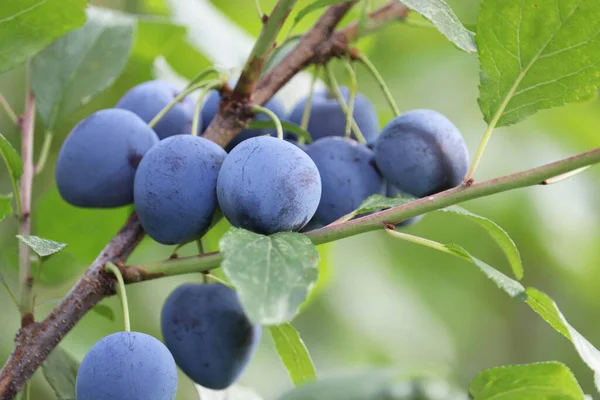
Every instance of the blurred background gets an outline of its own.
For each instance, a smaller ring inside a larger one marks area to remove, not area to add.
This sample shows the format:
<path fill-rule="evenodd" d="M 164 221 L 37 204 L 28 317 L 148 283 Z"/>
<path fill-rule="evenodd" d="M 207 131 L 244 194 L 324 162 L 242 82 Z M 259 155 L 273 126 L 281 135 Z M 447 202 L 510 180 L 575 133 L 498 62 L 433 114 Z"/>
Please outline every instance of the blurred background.
<path fill-rule="evenodd" d="M 314 358 L 319 376 L 377 367 L 393 367 L 408 374 L 426 374 L 440 377 L 465 389 L 478 371 L 495 366 L 556 360 L 564 362 L 573 370 L 587 394 L 593 391 L 592 374 L 579 358 L 571 344 L 522 303 L 511 300 L 473 266 L 455 258 L 387 237 L 383 232 L 373 232 L 320 247 L 322 279 L 301 315 L 293 321 Z M 131 209 L 85 210 L 69 206 L 58 195 L 53 176 L 54 162 L 62 141 L 77 122 L 97 109 L 111 107 L 133 85 L 155 77 L 188 79 L 212 63 L 239 71 L 262 25 L 250 0 L 92 0 L 93 4 L 132 13 L 172 17 L 178 23 L 188 27 L 188 40 L 173 44 L 157 63 L 140 56 L 135 47 L 127 66 L 115 83 L 58 127 L 48 167 L 35 182 L 33 205 L 33 234 L 68 244 L 67 249 L 49 260 L 36 287 L 38 320 L 54 307 L 125 220 Z M 462 205 L 497 222 L 509 232 L 521 251 L 525 269 L 524 282 L 551 295 L 574 327 L 593 343 L 600 346 L 600 190 L 600 169 L 596 167 L 561 183 L 547 187 L 534 187 L 469 202 Z M 461 130 L 473 154 L 485 127 L 478 106 L 478 57 L 459 51 L 434 29 L 412 27 L 398 22 L 359 42 L 359 47 L 368 54 L 385 79 L 401 109 L 430 108 L 446 114 Z M 519 171 L 599 146 L 600 102 L 595 100 L 539 113 L 516 126 L 496 130 L 476 177 L 481 180 Z M 494 267 L 510 274 L 506 259 L 490 237 L 477 225 L 448 213 L 432 213 L 406 231 L 445 243 L 457 243 Z M 162 303 L 171 290 L 183 282 L 200 281 L 200 276 L 188 275 L 128 286 L 133 329 L 160 337 L 159 318 Z M 258 353 L 240 382 L 270 400 L 292 387 L 266 330 Z M 64 348 L 79 360 L 99 338 L 122 329 L 121 311 L 116 297 L 101 302 L 114 311 L 114 321 L 91 311 L 64 340 Z M 17 293 L 17 223 L 10 217 L 0 225 L 0 273 Z M 6 291 L 0 289 L 0 364 L 9 356 L 20 318 Z M 21 66 L 0 76 L 0 91 L 19 113 L 24 101 L 24 70 Z M 379 113 L 382 127 L 392 116 L 377 85 L 364 68 L 357 66 L 359 89 L 371 99 Z M 129 261 L 134 264 L 167 257 L 173 249 L 145 239 Z M 471 29 L 476 24 L 478 0 L 447 0 L 461 19 Z M 39 371 L 34 380 L 33 399 L 54 399 L 54 395 Z M 0 112 L 0 131 L 19 149 L 18 132 L 4 114 Z M 282 93 L 288 107 L 306 91 L 306 84 L 295 84 Z M 198 399 L 194 387 L 182 374 L 178 400 Z M 1 167 L 0 194 L 11 191 L 8 176 Z M 304 19 L 295 32 L 307 29 L 320 13 L 316 13 Z M 43 122 L 38 120 L 36 135 L 36 154 L 43 138 Z M 260 0 L 264 11 L 269 12 L 275 0 Z M 208 245 L 215 249 L 218 235 L 211 233 Z M 346 80 L 342 67 L 338 69 L 340 81 Z M 358 9 L 344 23 L 359 17 Z M 300 0 L 298 9 L 310 1 Z M 222 223 L 216 231 L 228 228 Z"/>

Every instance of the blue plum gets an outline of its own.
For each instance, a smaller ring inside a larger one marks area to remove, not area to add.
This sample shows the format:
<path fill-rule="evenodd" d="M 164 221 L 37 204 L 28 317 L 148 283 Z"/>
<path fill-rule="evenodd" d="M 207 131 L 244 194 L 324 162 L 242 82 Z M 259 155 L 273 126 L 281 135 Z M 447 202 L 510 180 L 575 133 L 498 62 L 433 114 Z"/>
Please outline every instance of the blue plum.
<path fill-rule="evenodd" d="M 82 360 L 76 379 L 76 394 L 77 400 L 112 400 L 116 399 L 139 400 L 171 400 L 175 399 L 178 381 L 176 364 L 173 357 L 165 345 L 150 335 L 137 332 L 118 332 L 105 337 L 95 344 Z"/>
<path fill-rule="evenodd" d="M 267 136 L 262 136 L 245 140 L 232 150 L 226 158 L 219 173 L 217 184 L 217 196 L 220 207 L 224 215 L 232 225 L 250 230 L 262 234 L 270 234 L 283 231 L 298 231 L 312 218 L 318 206 L 321 194 L 321 180 L 315 163 L 298 147 L 288 142 Z"/>
<path fill-rule="evenodd" d="M 402 191 L 416 197 L 422 197 L 437 193 L 451 188 L 460 185 L 467 171 L 469 162 L 467 147 L 459 130 L 444 116 L 436 111 L 428 110 L 413 110 L 394 118 L 382 131 L 374 145 L 375 159 L 378 167 L 385 179 Z"/>
<path fill-rule="evenodd" d="M 385 195 L 385 187 L 383 179 L 378 172 L 375 166 L 373 152 L 365 146 L 353 140 L 340 137 L 324 137 L 307 146 L 306 152 L 316 164 L 322 180 L 322 193 L 321 200 L 315 215 L 316 220 L 322 224 L 326 225 L 355 210 L 365 199 L 374 194 Z"/>
<path fill-rule="evenodd" d="M 252 324 L 244 313 L 236 292 L 228 287 L 218 284 L 185 284 L 175 289 L 168 297 L 161 312 L 161 329 L 166 344 L 180 369 L 195 382 L 209 389 L 222 390 L 236 382 L 253 356 L 261 336 L 261 326 Z"/>
<path fill-rule="evenodd" d="M 159 80 L 154 80 L 142 83 L 129 90 L 117 103 L 116 107 L 129 110 L 141 117 L 147 124 L 166 106 L 173 101 L 180 91 L 168 82 Z M 194 102 L 188 97 L 186 97 L 172 108 L 153 128 L 161 140 L 171 136 L 179 134 L 187 134 L 191 133 L 192 124 L 194 112 Z"/>
<path fill-rule="evenodd" d="M 321 138 L 332 136 L 345 136 L 346 117 L 336 98 L 329 95 L 328 91 L 324 90 L 315 92 L 312 99 L 310 117 L 307 130 L 315 141 Z M 364 137 L 368 143 L 376 139 L 379 131 L 379 123 L 377 114 L 374 107 L 367 97 L 359 93 L 356 97 L 354 107 L 353 116 Z M 304 98 L 297 104 L 289 115 L 288 120 L 298 125 L 301 125 L 302 117 L 307 98 Z M 349 99 L 350 91 L 346 88 L 342 87 L 340 89 L 347 103 Z M 296 137 L 293 135 L 288 133 L 288 137 Z"/>
<path fill-rule="evenodd" d="M 134 198 L 136 211 L 145 231 L 156 241 L 165 244 L 180 244 L 201 236 L 208 228 L 217 207 L 216 188 L 218 173 L 227 153 L 221 147 L 206 139 L 190 135 L 176 135 L 161 141 L 146 154 L 139 165 L 134 182 Z"/>
<path fill-rule="evenodd" d="M 386 185 L 386 197 L 393 198 L 400 195 L 406 196 L 410 196 L 400 190 L 400 189 L 388 183 Z M 423 217 L 423 215 L 420 215 L 401 222 L 395 225 L 397 227 L 407 227 L 412 225 L 420 221 Z"/>
<path fill-rule="evenodd" d="M 124 206 L 133 203 L 133 186 L 135 171 L 142 157 L 159 140 L 154 131 L 142 120 L 132 112 L 120 109 L 107 109 L 96 112 L 84 119 L 73 129 L 64 142 L 59 153 L 56 168 L 56 181 L 59 192 L 63 199 L 74 206 L 93 208 L 108 208 Z"/>
<path fill-rule="evenodd" d="M 202 109 L 203 130 L 205 130 L 216 115 L 221 97 L 218 92 L 213 90 L 208 96 L 206 101 Z M 226 146 L 225 150 L 229 152 L 236 146 L 243 141 L 253 137 L 268 135 L 272 136 L 276 136 L 276 131 L 272 129 L 244 129 Z M 277 117 L 282 121 L 285 117 L 285 111 L 281 102 L 276 98 L 271 98 L 265 105 L 266 108 L 274 112 Z M 258 114 L 255 118 L 255 120 L 262 121 L 270 121 L 269 117 L 263 114 Z"/>

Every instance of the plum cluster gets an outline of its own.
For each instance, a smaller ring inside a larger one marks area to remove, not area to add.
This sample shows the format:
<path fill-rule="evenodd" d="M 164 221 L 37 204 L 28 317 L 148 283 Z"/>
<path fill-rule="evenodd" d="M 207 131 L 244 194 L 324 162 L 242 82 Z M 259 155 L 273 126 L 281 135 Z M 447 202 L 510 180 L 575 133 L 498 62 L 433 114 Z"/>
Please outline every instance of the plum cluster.
<path fill-rule="evenodd" d="M 56 170 L 56 181 L 61 196 L 72 205 L 93 208 L 109 208 L 133 204 L 144 229 L 151 238 L 162 244 L 183 244 L 200 238 L 222 214 L 232 225 L 262 234 L 315 229 L 332 223 L 352 212 L 370 195 L 425 197 L 459 185 L 466 174 L 469 161 L 466 146 L 459 130 L 443 115 L 431 110 L 413 110 L 396 117 L 381 130 L 375 108 L 365 96 L 358 94 L 354 101 L 353 117 L 367 144 L 346 136 L 346 116 L 336 99 L 326 91 L 315 92 L 312 96 L 307 130 L 315 141 L 308 145 L 299 144 L 294 134 L 286 133 L 286 140 L 277 139 L 273 131 L 262 129 L 246 129 L 225 149 L 198 135 L 206 128 L 217 112 L 220 95 L 215 91 L 210 94 L 201 111 L 202 123 L 194 125 L 194 103 L 187 97 L 178 102 L 156 123 L 155 117 L 179 95 L 179 91 L 166 82 L 151 81 L 139 85 L 127 92 L 114 108 L 98 111 L 80 122 L 67 137 L 59 153 Z M 96 344 L 85 358 L 77 379 L 78 400 L 121 399 L 126 392 L 131 399 L 173 399 L 177 383 L 175 364 L 199 385 L 214 389 L 224 389 L 237 380 L 254 352 L 261 334 L 260 326 L 252 324 L 245 315 L 235 291 L 222 285 L 182 285 L 170 295 L 163 307 L 161 325 L 165 344 L 143 333 L 123 332 L 106 337 Z M 308 98 L 303 98 L 287 116 L 276 98 L 265 104 L 277 117 L 300 125 Z M 348 102 L 349 90 L 341 87 L 342 97 Z M 193 125 L 201 127 L 199 132 L 191 132 Z M 419 218 L 400 223 L 409 225 Z"/>

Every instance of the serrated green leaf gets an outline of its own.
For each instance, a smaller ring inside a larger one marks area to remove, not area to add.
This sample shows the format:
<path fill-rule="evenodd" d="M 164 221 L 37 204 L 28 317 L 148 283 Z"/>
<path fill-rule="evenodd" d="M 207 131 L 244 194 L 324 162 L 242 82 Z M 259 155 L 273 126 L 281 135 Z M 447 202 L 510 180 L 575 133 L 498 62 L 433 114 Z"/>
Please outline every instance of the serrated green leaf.
<path fill-rule="evenodd" d="M 175 24 L 168 18 L 156 17 L 138 17 L 136 39 L 132 52 L 133 56 L 143 59 L 152 60 L 160 55 L 168 54 L 171 50 L 177 46 L 179 42 L 186 40 L 186 35 L 187 29 L 183 26 Z"/>
<path fill-rule="evenodd" d="M 508 259 L 514 274 L 518 280 L 521 280 L 523 276 L 523 268 L 519 252 L 514 242 L 505 230 L 490 219 L 472 213 L 458 206 L 452 206 L 447 208 L 438 210 L 444 212 L 449 212 L 467 217 L 484 227 L 500 247 L 503 251 Z"/>
<path fill-rule="evenodd" d="M 65 248 L 68 244 L 61 243 L 31 235 L 32 236 L 19 235 L 15 235 L 19 240 L 28 246 L 33 250 L 41 257 L 48 256 L 59 252 Z"/>
<path fill-rule="evenodd" d="M 481 75 L 479 104 L 487 124 L 503 126 L 518 122 L 540 110 L 563 105 L 590 96 L 600 83 L 600 3 L 596 0 L 540 0 L 533 2 L 483 0 L 479 15 L 477 40 L 481 67 Z"/>
<path fill-rule="evenodd" d="M 62 347 L 58 346 L 51 352 L 46 360 L 42 365 L 43 373 L 47 381 L 54 391 L 59 400 L 76 400 L 76 378 L 79 367 L 79 363 L 65 351 Z"/>
<path fill-rule="evenodd" d="M 55 42 L 34 58 L 32 62 L 32 87 L 35 94 L 39 112 L 43 119 L 48 130 L 52 130 L 54 126 L 111 84 L 122 71 L 128 58 L 134 42 L 136 23 L 135 19 L 127 15 L 106 9 L 91 7 L 88 11 L 88 20 L 83 27 L 66 35 Z"/>
<path fill-rule="evenodd" d="M 412 197 L 400 195 L 396 197 L 390 198 L 377 194 L 375 194 L 370 196 L 362 202 L 354 213 L 357 215 L 380 210 L 396 207 L 410 202 L 416 199 Z"/>
<path fill-rule="evenodd" d="M 289 39 L 281 45 L 276 48 L 271 55 L 266 63 L 261 75 L 265 75 L 269 72 L 278 64 L 290 53 L 294 50 L 300 41 L 302 36 L 296 36 Z"/>
<path fill-rule="evenodd" d="M 23 172 L 23 163 L 18 153 L 7 139 L 0 133 L 0 155 L 3 159 L 7 167 L 12 180 L 16 182 L 19 180 Z"/>
<path fill-rule="evenodd" d="M 525 288 L 518 282 L 510 278 L 486 263 L 474 257 L 463 248 L 461 246 L 454 244 L 444 245 L 444 247 L 459 256 L 474 264 L 489 278 L 501 289 L 506 292 L 509 296 L 518 300 L 525 300 Z"/>
<path fill-rule="evenodd" d="M 477 48 L 474 37 L 474 33 L 465 28 L 465 27 L 449 6 L 444 0 L 398 0 L 405 5 L 420 14 L 429 21 L 443 34 L 460 49 L 469 52 L 476 52 Z"/>
<path fill-rule="evenodd" d="M 307 348 L 294 327 L 288 323 L 275 326 L 269 328 L 278 353 L 286 368 L 291 379 L 295 386 L 306 383 L 317 379 L 316 370 Z"/>
<path fill-rule="evenodd" d="M 318 267 L 319 255 L 317 249 L 305 235 L 294 232 L 283 232 L 268 236 L 261 235 L 237 228 L 232 228 L 220 239 L 220 246 L 224 259 L 221 266 L 228 279 L 237 289 L 243 306 L 251 321 L 265 325 L 277 325 L 292 320 L 318 278 Z"/>
<path fill-rule="evenodd" d="M 34 55 L 55 39 L 69 31 L 83 25 L 85 21 L 85 10 L 88 0 L 3 0 L 0 9 L 0 73 L 12 68 L 24 62 L 30 57 Z"/>
<path fill-rule="evenodd" d="M 470 384 L 469 391 L 474 400 L 482 400 L 497 399 L 508 400 L 539 399 L 584 400 L 584 395 L 572 372 L 564 364 L 556 362 L 497 367 L 485 370 L 479 373 Z"/>
<path fill-rule="evenodd" d="M 113 310 L 109 307 L 105 305 L 99 304 L 92 308 L 92 310 L 101 316 L 109 320 L 110 321 L 115 321 L 115 315 Z"/>
<path fill-rule="evenodd" d="M 280 121 L 284 131 L 292 133 L 299 137 L 303 137 L 306 143 L 310 144 L 313 140 L 310 134 L 299 126 L 293 123 L 286 121 Z M 248 124 L 247 129 L 269 129 L 276 130 L 276 126 L 273 120 L 264 120 L 260 121 L 256 120 L 258 121 L 253 121 Z"/>
<path fill-rule="evenodd" d="M 13 211 L 11 205 L 12 195 L 0 195 L 0 221 L 1 221 L 7 216 L 12 215 Z"/>

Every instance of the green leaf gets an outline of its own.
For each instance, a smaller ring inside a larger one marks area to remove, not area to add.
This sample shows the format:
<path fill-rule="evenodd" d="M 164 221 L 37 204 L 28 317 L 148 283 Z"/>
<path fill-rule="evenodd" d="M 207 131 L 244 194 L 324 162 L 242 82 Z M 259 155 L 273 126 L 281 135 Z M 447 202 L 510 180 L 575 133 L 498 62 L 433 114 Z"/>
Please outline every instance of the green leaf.
<path fill-rule="evenodd" d="M 291 324 L 286 323 L 277 326 L 273 326 L 269 328 L 272 337 L 277 351 L 287 370 L 293 383 L 297 386 L 317 379 L 316 370 L 309 353 L 299 334 Z"/>
<path fill-rule="evenodd" d="M 281 45 L 276 48 L 271 55 L 266 63 L 261 75 L 263 76 L 269 72 L 277 65 L 290 53 L 296 48 L 302 37 L 300 36 L 296 36 L 290 38 Z"/>
<path fill-rule="evenodd" d="M 357 215 L 380 210 L 391 208 L 402 205 L 415 200 L 413 197 L 400 195 L 392 198 L 390 198 L 377 194 L 375 194 L 370 196 L 362 202 L 354 213 Z"/>
<path fill-rule="evenodd" d="M 508 400 L 537 399 L 584 400 L 584 395 L 572 372 L 564 364 L 557 362 L 509 366 L 488 369 L 479 373 L 470 384 L 469 391 L 474 400 L 482 400 L 497 399 Z"/>
<path fill-rule="evenodd" d="M 88 10 L 89 19 L 83 27 L 66 35 L 55 42 L 34 58 L 32 64 L 32 85 L 39 111 L 48 130 L 53 130 L 54 126 L 111 84 L 122 71 L 127 61 L 134 42 L 136 22 L 134 18 L 114 11 L 93 7 Z"/>
<path fill-rule="evenodd" d="M 448 4 L 443 0 L 398 0 L 409 8 L 415 11 L 431 22 L 435 27 L 460 49 L 469 52 L 476 52 L 477 48 L 474 37 L 474 33 L 465 28 Z"/>
<path fill-rule="evenodd" d="M 521 280 L 523 276 L 523 268 L 519 252 L 516 245 L 507 232 L 494 222 L 489 219 L 472 213 L 458 206 L 453 206 L 437 211 L 448 212 L 464 216 L 469 218 L 476 222 L 486 229 L 503 251 L 508 259 L 514 274 L 518 280 Z"/>
<path fill-rule="evenodd" d="M 0 133 L 0 153 L 7 167 L 12 180 L 16 182 L 19 180 L 23 172 L 23 163 L 18 153 L 7 139 Z"/>
<path fill-rule="evenodd" d="M 245 310 L 252 321 L 264 325 L 277 325 L 292 320 L 314 284 L 317 280 L 319 255 L 317 249 L 305 235 L 294 232 L 283 232 L 268 236 L 260 235 L 242 229 L 232 228 L 220 239 L 220 247 L 224 257 L 222 264 L 223 271 L 238 291 Z"/>
<path fill-rule="evenodd" d="M 75 387 L 77 372 L 79 368 L 79 363 L 64 350 L 59 346 L 54 349 L 42 365 L 43 373 L 50 386 L 51 386 L 59 400 L 76 400 L 75 391 Z"/>
<path fill-rule="evenodd" d="M 99 304 L 92 308 L 93 311 L 105 318 L 111 321 L 115 321 L 115 315 L 113 310 L 109 307 L 105 305 Z"/>
<path fill-rule="evenodd" d="M 525 288 L 518 282 L 510 278 L 486 263 L 474 257 L 463 248 L 460 245 L 453 244 L 443 246 L 448 250 L 474 264 L 489 278 L 501 289 L 506 292 L 509 296 L 518 300 L 526 300 Z"/>
<path fill-rule="evenodd" d="M 41 257 L 48 256 L 59 252 L 65 248 L 68 244 L 56 242 L 51 240 L 41 238 L 36 236 L 32 236 L 16 235 L 19 240 L 28 246 L 33 250 Z"/>
<path fill-rule="evenodd" d="M 303 8 L 299 10 L 294 20 L 292 30 L 304 17 L 313 12 L 334 4 L 343 3 L 350 1 L 355 1 L 353 0 L 317 0 L 312 2 Z"/>
<path fill-rule="evenodd" d="M 293 123 L 286 121 L 280 121 L 282 126 L 283 130 L 294 134 L 305 139 L 305 142 L 309 144 L 313 142 L 311 135 L 307 131 L 303 129 L 299 126 Z M 277 125 L 271 120 L 267 120 L 265 121 L 253 121 L 247 125 L 247 129 L 271 129 L 275 130 Z"/>
<path fill-rule="evenodd" d="M 594 347 L 591 343 L 569 324 L 568 322 L 552 299 L 544 293 L 534 288 L 527 288 L 527 302 L 530 307 L 556 330 L 571 341 L 582 360 L 594 371 L 596 387 L 600 392 L 600 351 Z"/>
<path fill-rule="evenodd" d="M 138 17 L 136 40 L 132 52 L 133 55 L 141 59 L 152 60 L 158 56 L 167 54 L 181 42 L 186 40 L 186 28 L 180 25 L 175 24 L 167 18 L 157 17 Z"/>
<path fill-rule="evenodd" d="M 52 41 L 69 31 L 83 25 L 85 21 L 85 10 L 88 0 L 3 0 L 0 9 L 0 73 L 12 68 L 26 60 L 40 51 Z"/>
<path fill-rule="evenodd" d="M 0 195 L 0 221 L 1 221 L 7 216 L 12 215 L 13 211 L 11 205 L 12 195 Z"/>
<path fill-rule="evenodd" d="M 479 14 L 477 39 L 481 68 L 480 96 L 479 103 L 486 122 L 493 126 L 504 126 L 518 122 L 540 110 L 563 105 L 591 95 L 600 83 L 600 3 L 596 0 L 544 0 L 516 2 L 510 1 L 484 0 Z"/>

